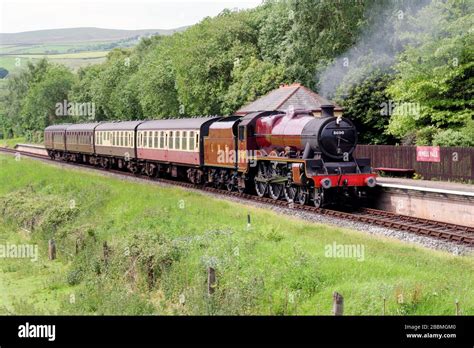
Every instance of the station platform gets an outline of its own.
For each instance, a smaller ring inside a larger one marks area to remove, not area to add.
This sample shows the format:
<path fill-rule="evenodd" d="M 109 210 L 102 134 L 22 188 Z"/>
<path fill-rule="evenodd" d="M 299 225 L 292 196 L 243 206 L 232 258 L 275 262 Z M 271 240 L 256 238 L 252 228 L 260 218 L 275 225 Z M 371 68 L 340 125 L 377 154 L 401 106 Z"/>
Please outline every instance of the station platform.
<path fill-rule="evenodd" d="M 373 199 L 373 205 L 375 208 L 394 212 L 400 214 L 433 220 L 467 226 L 474 227 L 474 185 L 439 181 L 418 180 L 399 178 L 377 177 L 377 186 Z"/>

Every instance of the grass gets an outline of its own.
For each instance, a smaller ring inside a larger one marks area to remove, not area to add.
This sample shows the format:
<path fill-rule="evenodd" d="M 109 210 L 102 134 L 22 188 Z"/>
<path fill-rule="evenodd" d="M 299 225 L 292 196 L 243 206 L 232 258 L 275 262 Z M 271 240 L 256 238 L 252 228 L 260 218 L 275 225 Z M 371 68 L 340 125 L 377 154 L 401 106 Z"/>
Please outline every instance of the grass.
<path fill-rule="evenodd" d="M 13 148 L 16 147 L 14 146 L 20 143 L 26 143 L 25 137 L 15 137 L 17 138 L 1 139 L 0 140 L 0 147 L 4 147 Z"/>
<path fill-rule="evenodd" d="M 331 315 L 332 293 L 336 290 L 345 297 L 345 315 L 380 315 L 386 298 L 386 313 L 391 315 L 454 314 L 456 298 L 464 314 L 474 315 L 472 285 L 474 281 L 474 260 L 472 256 L 460 257 L 346 229 L 305 222 L 269 211 L 211 198 L 179 188 L 166 188 L 105 177 L 99 174 L 57 167 L 25 159 L 16 162 L 12 157 L 1 156 L 0 161 L 0 218 L 4 222 L 0 237 L 14 241 L 23 238 L 39 245 L 40 259 L 36 264 L 26 260 L 0 260 L 0 277 L 3 285 L 0 308 L 9 308 L 7 313 L 41 312 L 71 314 L 209 314 Z M 364 245 L 365 259 L 325 257 L 325 247 L 334 243 Z M 211 298 L 206 293 L 207 269 L 215 267 L 218 281 L 215 293 Z M 57 242 L 59 251 L 57 261 L 46 261 L 47 240 L 53 237 Z M 252 216 L 252 228 L 247 230 L 247 212 Z M 31 231 L 26 236 L 21 228 Z M 15 264 L 14 273 L 8 271 Z M 25 303 L 27 296 L 32 304 Z"/>

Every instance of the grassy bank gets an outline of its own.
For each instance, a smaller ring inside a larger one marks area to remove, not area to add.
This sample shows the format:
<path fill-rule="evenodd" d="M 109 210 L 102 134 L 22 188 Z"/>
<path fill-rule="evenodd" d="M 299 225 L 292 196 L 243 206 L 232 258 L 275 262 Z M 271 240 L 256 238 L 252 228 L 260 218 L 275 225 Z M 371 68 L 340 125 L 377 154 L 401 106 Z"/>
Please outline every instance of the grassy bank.
<path fill-rule="evenodd" d="M 39 256 L 37 263 L 26 259 L 0 259 L 0 313 L 127 314 L 310 314 L 331 315 L 332 292 L 337 291 L 345 297 L 345 314 L 381 314 L 385 297 L 387 314 L 453 314 L 457 298 L 463 314 L 474 314 L 472 287 L 474 280 L 474 261 L 472 257 L 458 257 L 352 231 L 323 225 L 307 223 L 271 212 L 215 199 L 176 188 L 165 188 L 142 183 L 133 183 L 75 170 L 65 170 L 26 159 L 16 161 L 11 157 L 1 156 L 0 161 L 0 219 L 4 220 L 0 233 L 0 242 L 38 244 Z M 364 246 L 364 257 L 327 257 L 324 249 L 334 243 Z M 207 295 L 207 267 L 215 267 L 218 281 L 213 297 Z M 54 237 L 58 246 L 58 260 L 47 261 L 47 241 Z M 247 229 L 247 212 L 252 216 L 252 227 Z"/>
<path fill-rule="evenodd" d="M 24 137 L 16 137 L 18 138 L 0 139 L 0 147 L 4 147 L 13 148 L 16 147 L 14 146 L 20 143 L 25 143 L 26 141 Z"/>

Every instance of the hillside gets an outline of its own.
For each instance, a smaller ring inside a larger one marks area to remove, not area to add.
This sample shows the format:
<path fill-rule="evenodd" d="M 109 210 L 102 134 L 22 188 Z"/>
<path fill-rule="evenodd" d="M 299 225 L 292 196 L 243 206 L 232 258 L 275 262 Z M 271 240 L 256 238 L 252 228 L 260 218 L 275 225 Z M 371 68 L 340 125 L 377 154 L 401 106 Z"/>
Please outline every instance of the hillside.
<path fill-rule="evenodd" d="M 0 33 L 0 43 L 3 45 L 24 45 L 35 44 L 56 43 L 54 44 L 63 43 L 109 41 L 123 40 L 138 36 L 147 36 L 156 34 L 163 35 L 170 35 L 175 32 L 183 30 L 185 28 L 169 29 L 171 30 L 159 29 L 129 30 L 108 29 L 89 27 L 83 27 L 81 28 L 51 29 L 45 30 L 30 31 L 15 33 Z"/>
<path fill-rule="evenodd" d="M 145 315 L 331 315 L 332 293 L 336 290 L 345 296 L 344 313 L 350 315 L 381 315 L 384 307 L 386 315 L 452 315 L 457 298 L 464 315 L 474 315 L 474 301 L 472 290 L 474 261 L 472 256 L 455 256 L 352 230 L 301 221 L 275 212 L 221 200 L 179 188 L 127 181 L 77 169 L 68 169 L 23 158 L 19 161 L 12 157 L 0 156 L 0 202 L 4 208 L 0 211 L 0 239 L 7 243 L 39 245 L 36 263 L 28 259 L 5 259 L 0 262 L 0 314 Z M 364 246 L 363 258 L 327 256 L 326 249 L 333 244 Z M 216 269 L 217 283 L 212 297 L 207 295 L 207 267 Z M 55 238 L 58 252 L 56 261 L 48 261 L 47 244 L 50 238 Z M 247 228 L 247 211 L 252 217 L 252 226 Z"/>

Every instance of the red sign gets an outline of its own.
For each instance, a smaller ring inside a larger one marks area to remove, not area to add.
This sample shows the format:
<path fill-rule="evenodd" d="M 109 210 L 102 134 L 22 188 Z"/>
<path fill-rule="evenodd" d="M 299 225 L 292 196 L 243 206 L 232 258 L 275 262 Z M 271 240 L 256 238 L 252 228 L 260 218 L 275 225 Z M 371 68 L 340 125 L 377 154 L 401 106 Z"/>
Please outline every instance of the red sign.
<path fill-rule="evenodd" d="M 439 146 L 416 146 L 417 161 L 422 162 L 440 162 L 440 150 Z"/>

